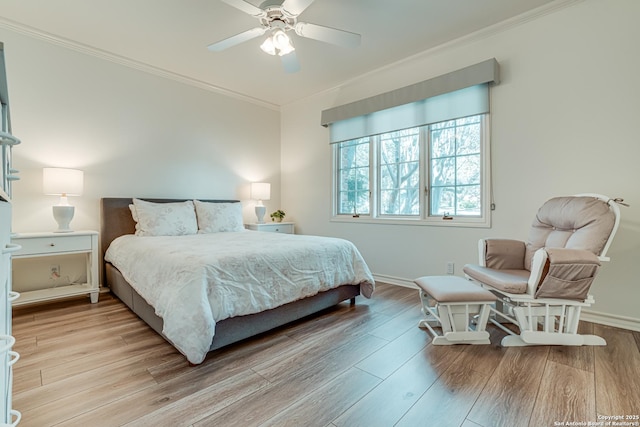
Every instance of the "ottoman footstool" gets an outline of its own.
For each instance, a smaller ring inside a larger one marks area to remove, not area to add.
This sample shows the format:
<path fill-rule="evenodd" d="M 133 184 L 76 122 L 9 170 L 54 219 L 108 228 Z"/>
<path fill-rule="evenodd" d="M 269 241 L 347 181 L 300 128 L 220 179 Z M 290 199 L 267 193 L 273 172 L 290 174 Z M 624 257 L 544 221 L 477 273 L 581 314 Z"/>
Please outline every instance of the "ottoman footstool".
<path fill-rule="evenodd" d="M 469 344 L 490 344 L 489 333 L 485 330 L 490 311 L 490 306 L 497 300 L 496 296 L 487 290 L 461 277 L 453 276 L 424 276 L 413 281 L 420 289 L 420 294 L 425 318 L 419 322 L 418 326 L 426 328 L 434 337 L 432 341 L 434 345 Z M 470 321 L 471 317 L 477 315 L 477 320 L 473 326 Z M 432 328 L 441 327 L 443 335 L 440 335 Z"/>

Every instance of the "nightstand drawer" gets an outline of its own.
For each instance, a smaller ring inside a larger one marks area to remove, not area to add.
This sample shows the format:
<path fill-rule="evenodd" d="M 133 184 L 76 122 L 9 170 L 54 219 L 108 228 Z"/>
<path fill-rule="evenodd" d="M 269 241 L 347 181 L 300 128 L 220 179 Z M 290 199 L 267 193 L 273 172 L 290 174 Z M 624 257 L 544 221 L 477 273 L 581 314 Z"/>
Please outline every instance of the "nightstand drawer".
<path fill-rule="evenodd" d="M 278 233 L 293 234 L 293 225 L 291 224 L 277 224 L 266 228 L 264 231 L 269 231 Z"/>
<path fill-rule="evenodd" d="M 250 230 L 266 232 L 271 232 L 287 234 L 294 234 L 294 222 L 284 222 L 282 223 L 270 223 L 250 224 L 246 224 L 245 227 Z"/>
<path fill-rule="evenodd" d="M 92 239 L 90 235 L 70 236 L 61 236 L 51 237 L 36 237 L 22 238 L 18 236 L 13 238 L 12 242 L 21 245 L 22 249 L 13 253 L 13 258 L 17 257 L 44 254 L 72 252 L 88 252 L 92 250 Z"/>

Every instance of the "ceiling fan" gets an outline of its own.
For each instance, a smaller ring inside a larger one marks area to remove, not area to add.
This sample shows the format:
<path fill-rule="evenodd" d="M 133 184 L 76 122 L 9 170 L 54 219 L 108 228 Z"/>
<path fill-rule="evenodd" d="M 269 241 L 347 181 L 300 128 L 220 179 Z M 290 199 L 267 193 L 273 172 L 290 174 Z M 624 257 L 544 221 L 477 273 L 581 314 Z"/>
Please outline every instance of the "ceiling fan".
<path fill-rule="evenodd" d="M 220 0 L 225 3 L 257 18 L 261 25 L 251 29 L 209 45 L 208 49 L 212 51 L 220 51 L 244 42 L 261 36 L 268 32 L 269 34 L 260 47 L 266 53 L 280 56 L 286 72 L 291 73 L 299 71 L 300 67 L 292 42 L 287 33 L 292 30 L 299 36 L 346 47 L 355 47 L 359 45 L 361 37 L 359 34 L 310 23 L 298 22 L 296 18 L 315 0 L 266 0 L 258 7 L 243 0 Z"/>

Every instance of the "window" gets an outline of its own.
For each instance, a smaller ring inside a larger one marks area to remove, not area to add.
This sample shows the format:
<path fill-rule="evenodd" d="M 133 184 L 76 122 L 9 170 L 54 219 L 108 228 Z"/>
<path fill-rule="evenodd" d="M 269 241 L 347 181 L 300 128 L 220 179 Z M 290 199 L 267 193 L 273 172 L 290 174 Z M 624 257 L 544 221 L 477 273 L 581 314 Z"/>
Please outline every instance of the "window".
<path fill-rule="evenodd" d="M 365 217 L 375 220 L 412 220 L 424 223 L 465 223 L 488 224 L 488 138 L 486 134 L 486 114 L 476 115 L 347 141 L 334 144 L 337 166 L 335 175 L 337 202 L 336 217 Z"/>
<path fill-rule="evenodd" d="M 399 222 L 490 225 L 489 140 L 490 87 L 499 84 L 499 63 L 493 58 L 437 77 L 322 111 L 321 124 L 330 129 L 330 142 L 335 153 L 333 175 L 333 219 Z"/>

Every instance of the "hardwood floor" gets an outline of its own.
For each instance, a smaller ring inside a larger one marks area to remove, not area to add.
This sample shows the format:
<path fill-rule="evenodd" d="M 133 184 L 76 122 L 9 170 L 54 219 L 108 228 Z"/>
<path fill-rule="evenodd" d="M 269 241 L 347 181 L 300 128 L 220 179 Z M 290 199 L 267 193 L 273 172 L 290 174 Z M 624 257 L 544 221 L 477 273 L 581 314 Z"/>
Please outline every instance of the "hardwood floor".
<path fill-rule="evenodd" d="M 102 294 L 98 304 L 89 304 L 87 299 L 69 300 L 42 306 L 15 309 L 14 318 L 15 349 L 22 355 L 14 370 L 14 407 L 23 413 L 22 426 L 318 426 L 322 427 L 357 426 L 456 426 L 471 427 L 518 426 L 544 427 L 596 422 L 598 415 L 640 415 L 640 333 L 586 323 L 580 326 L 606 338 L 607 347 L 552 347 L 502 348 L 498 344 L 505 333 L 491 327 L 491 346 L 433 346 L 427 332 L 416 327 L 421 315 L 417 291 L 380 283 L 371 301 L 360 297 L 354 307 L 345 302 L 322 313 L 209 355 L 203 364 L 191 367 L 182 356 L 110 294 Z"/>

